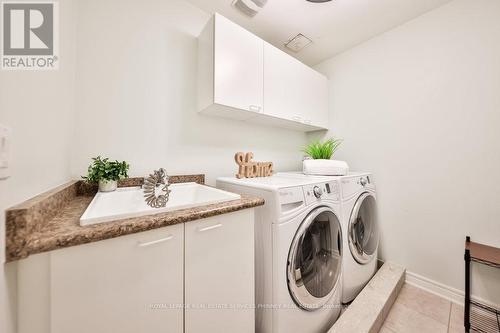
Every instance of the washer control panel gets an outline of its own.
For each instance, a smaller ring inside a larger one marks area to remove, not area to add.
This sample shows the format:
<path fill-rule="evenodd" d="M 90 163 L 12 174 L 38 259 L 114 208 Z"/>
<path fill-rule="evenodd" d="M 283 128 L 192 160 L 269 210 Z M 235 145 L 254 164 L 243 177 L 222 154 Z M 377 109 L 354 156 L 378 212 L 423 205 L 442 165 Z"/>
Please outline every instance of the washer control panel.
<path fill-rule="evenodd" d="M 340 200 L 339 186 L 337 182 L 333 181 L 333 182 L 322 183 L 310 185 L 307 185 L 303 187 L 306 204 L 310 204 L 318 201 L 323 199 L 327 199 L 336 201 Z"/>
<path fill-rule="evenodd" d="M 280 204 L 290 204 L 304 201 L 304 194 L 301 188 L 302 187 L 292 187 L 288 188 L 284 188 L 279 191 L 279 198 Z"/>
<path fill-rule="evenodd" d="M 366 186 L 368 182 L 367 178 L 361 177 L 359 180 L 359 184 L 364 187 Z"/>
<path fill-rule="evenodd" d="M 325 184 L 326 191 L 327 193 L 335 196 L 335 195 L 339 196 L 340 193 L 339 186 L 338 182 L 331 182 Z"/>
<path fill-rule="evenodd" d="M 323 195 L 323 191 L 321 187 L 317 186 L 314 186 L 313 189 L 313 193 L 315 197 L 319 199 Z"/>

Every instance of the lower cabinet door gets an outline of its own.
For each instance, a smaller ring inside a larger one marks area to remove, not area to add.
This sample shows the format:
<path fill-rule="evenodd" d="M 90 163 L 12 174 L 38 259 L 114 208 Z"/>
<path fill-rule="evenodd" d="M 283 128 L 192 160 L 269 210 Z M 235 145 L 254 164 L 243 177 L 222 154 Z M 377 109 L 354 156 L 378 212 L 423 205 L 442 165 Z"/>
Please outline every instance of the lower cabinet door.
<path fill-rule="evenodd" d="M 213 217 L 185 224 L 185 333 L 195 333 L 254 332 L 255 323 L 254 294 L 254 209 L 248 209 L 232 213 Z"/>
<path fill-rule="evenodd" d="M 184 224 L 178 224 L 173 226 L 69 248 L 58 250 L 51 253 L 51 285 L 50 289 L 51 305 L 51 333 L 109 333 L 113 332 L 128 333 L 145 332 L 150 333 L 183 332 L 183 238 Z"/>

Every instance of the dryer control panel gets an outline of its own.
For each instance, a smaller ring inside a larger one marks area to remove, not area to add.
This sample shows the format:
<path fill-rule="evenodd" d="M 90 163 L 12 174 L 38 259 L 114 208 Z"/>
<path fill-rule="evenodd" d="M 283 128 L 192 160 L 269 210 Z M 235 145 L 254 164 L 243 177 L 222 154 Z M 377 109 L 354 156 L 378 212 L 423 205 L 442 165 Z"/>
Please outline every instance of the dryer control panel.
<path fill-rule="evenodd" d="M 367 175 L 356 176 L 342 179 L 342 196 L 344 200 L 356 194 L 365 189 L 374 189 L 373 179 L 371 175 L 367 174 Z"/>

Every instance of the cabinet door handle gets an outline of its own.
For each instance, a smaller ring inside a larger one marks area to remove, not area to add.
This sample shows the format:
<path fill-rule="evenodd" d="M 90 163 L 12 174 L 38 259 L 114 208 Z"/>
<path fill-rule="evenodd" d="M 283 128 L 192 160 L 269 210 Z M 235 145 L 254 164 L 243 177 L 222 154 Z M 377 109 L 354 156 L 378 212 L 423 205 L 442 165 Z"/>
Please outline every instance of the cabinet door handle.
<path fill-rule="evenodd" d="M 249 108 L 250 111 L 253 111 L 260 112 L 261 108 L 260 106 L 254 105 L 250 105 Z"/>
<path fill-rule="evenodd" d="M 199 230 L 197 231 L 202 232 L 214 229 L 221 227 L 222 227 L 222 224 L 220 223 L 218 224 L 217 224 L 210 226 L 197 229 Z"/>
<path fill-rule="evenodd" d="M 168 235 L 168 236 L 157 240 L 146 242 L 139 242 L 138 245 L 140 247 L 146 247 L 160 243 L 165 242 L 172 239 L 173 237 L 173 235 Z"/>

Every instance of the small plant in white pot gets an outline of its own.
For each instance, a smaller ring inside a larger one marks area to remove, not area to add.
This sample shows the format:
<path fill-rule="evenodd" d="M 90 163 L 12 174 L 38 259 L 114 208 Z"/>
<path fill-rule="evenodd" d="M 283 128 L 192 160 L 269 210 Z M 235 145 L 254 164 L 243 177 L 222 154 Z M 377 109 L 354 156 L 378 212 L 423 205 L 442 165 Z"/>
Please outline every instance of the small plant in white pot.
<path fill-rule="evenodd" d="M 99 191 L 104 192 L 109 192 L 113 191 L 117 189 L 117 184 L 118 180 L 128 177 L 129 164 L 124 161 L 120 162 L 116 160 L 115 161 L 111 161 L 107 158 L 102 159 L 99 155 L 98 157 L 92 158 L 93 162 L 88 168 L 88 174 L 82 178 L 91 183 L 97 183 L 99 186 Z"/>
<path fill-rule="evenodd" d="M 349 168 L 346 162 L 336 160 L 332 160 L 333 155 L 342 143 L 341 139 L 330 138 L 324 141 L 316 140 L 312 142 L 302 150 L 307 156 L 303 163 L 303 173 L 313 175 L 324 175 L 328 176 L 339 175 L 343 175 L 347 174 Z"/>

